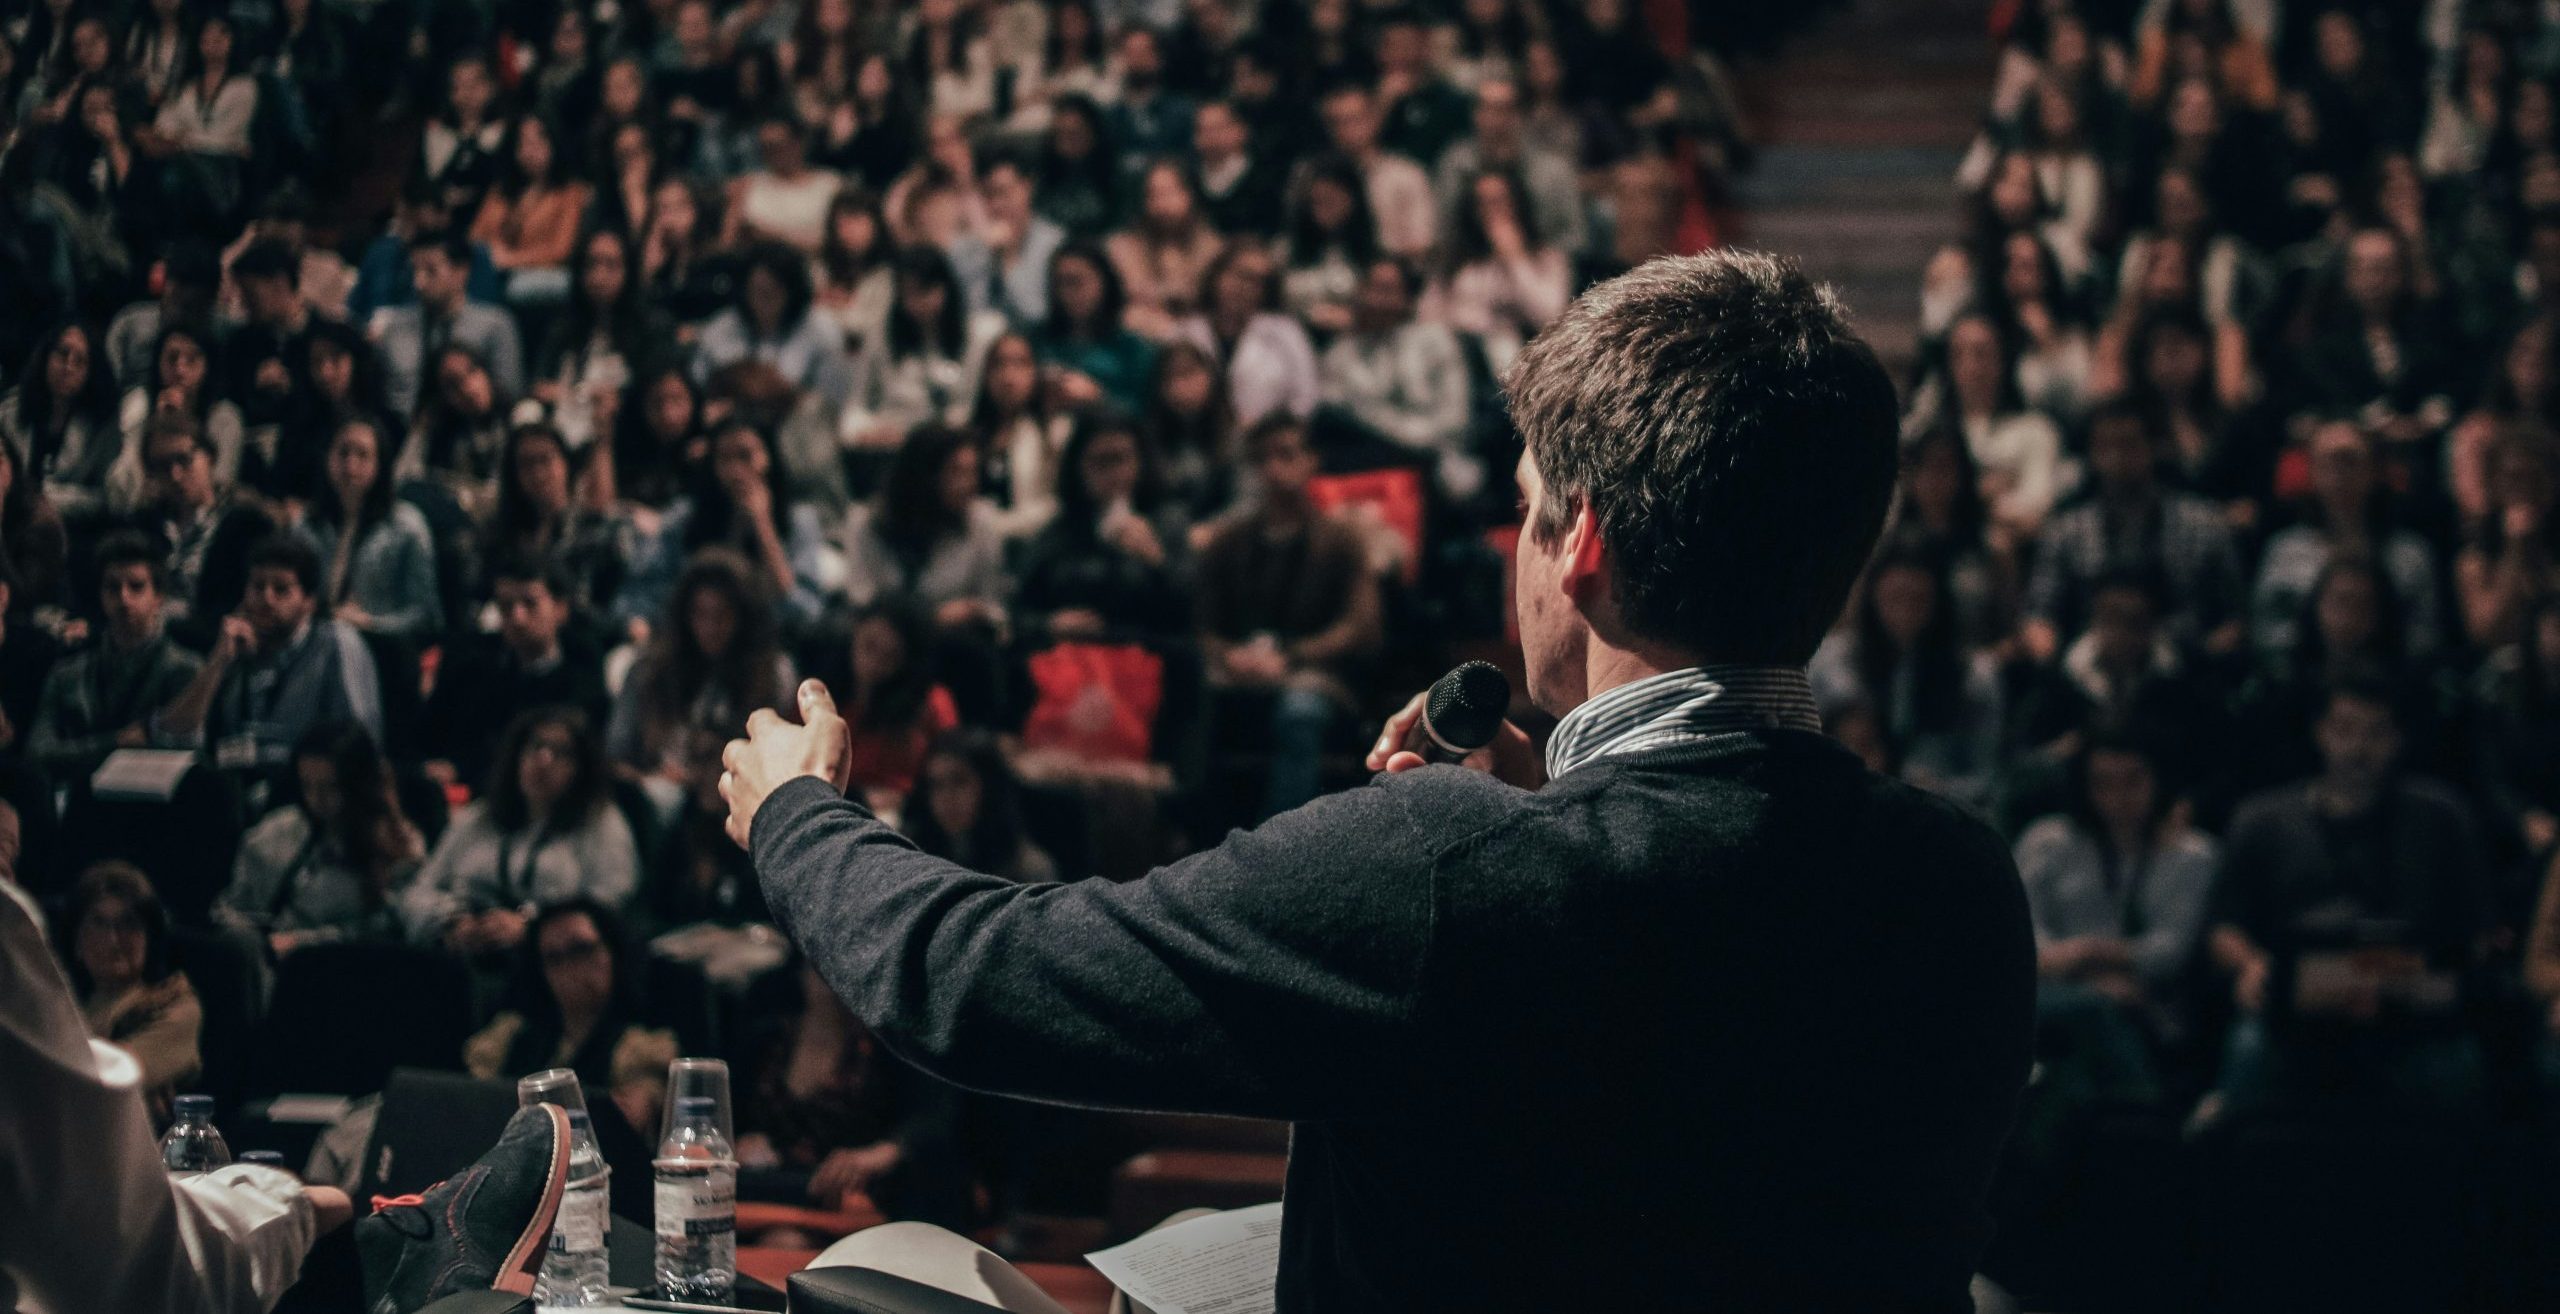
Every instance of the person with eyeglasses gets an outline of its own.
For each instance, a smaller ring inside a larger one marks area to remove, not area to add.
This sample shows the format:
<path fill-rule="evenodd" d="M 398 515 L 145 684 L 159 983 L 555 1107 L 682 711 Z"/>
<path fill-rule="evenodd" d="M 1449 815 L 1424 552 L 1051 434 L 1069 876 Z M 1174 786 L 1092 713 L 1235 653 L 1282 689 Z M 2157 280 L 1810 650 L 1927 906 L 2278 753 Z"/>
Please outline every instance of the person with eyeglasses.
<path fill-rule="evenodd" d="M 470 1074 L 484 1080 L 513 1080 L 537 1071 L 565 1066 L 577 1072 L 584 1090 L 605 1094 L 628 1128 L 614 1127 L 603 1100 L 594 1101 L 599 1136 L 609 1162 L 622 1169 L 617 1147 L 636 1146 L 643 1162 L 648 1154 L 641 1137 L 655 1138 L 665 1092 L 665 1072 L 679 1051 L 672 1031 L 640 1026 L 636 989 L 637 951 L 626 946 L 621 920 L 603 903 L 581 897 L 556 902 L 530 917 L 515 952 L 507 1006 L 464 1044 L 463 1061 Z M 632 1171 L 634 1181 L 647 1181 L 645 1168 Z"/>
<path fill-rule="evenodd" d="M 580 897 L 618 910 L 634 892 L 639 851 L 628 822 L 612 802 L 599 741 L 587 716 L 573 707 L 557 706 L 527 711 L 505 733 L 483 797 L 457 814 L 404 899 L 403 914 L 412 938 L 422 943 L 440 943 L 467 957 L 483 957 L 517 950 L 537 909 Z"/>
<path fill-rule="evenodd" d="M 216 446 L 198 421 L 181 413 L 155 417 L 143 436 L 144 502 L 125 527 L 139 531 L 161 551 L 165 577 L 165 614 L 171 635 L 186 647 L 203 652 L 211 647 L 225 617 L 239 609 L 247 589 L 249 551 L 276 531 L 276 523 L 262 506 L 225 485 L 216 475 Z"/>

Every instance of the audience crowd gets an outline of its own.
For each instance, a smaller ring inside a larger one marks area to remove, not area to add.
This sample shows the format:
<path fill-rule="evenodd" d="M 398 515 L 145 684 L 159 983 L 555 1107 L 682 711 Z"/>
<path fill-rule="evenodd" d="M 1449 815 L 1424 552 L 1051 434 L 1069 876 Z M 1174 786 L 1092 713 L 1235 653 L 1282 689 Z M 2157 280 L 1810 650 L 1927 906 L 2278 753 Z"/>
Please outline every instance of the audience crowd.
<path fill-rule="evenodd" d="M 394 1061 L 506 1078 L 561 1065 L 583 1075 L 610 1154 L 647 1154 L 673 1053 L 731 1057 L 751 1192 L 954 1219 L 1037 1200 L 1033 1114 L 961 1115 L 958 1095 L 900 1069 L 779 948 L 716 794 L 719 747 L 806 675 L 827 679 L 852 722 L 862 796 L 928 850 L 1024 881 L 1139 871 L 1357 776 L 1362 727 L 1458 647 L 1501 648 L 1515 442 L 1494 380 L 1582 285 L 1697 235 L 1738 142 L 1719 64 L 1666 44 L 1626 0 L 1470 0 L 1425 8 L 1317 0 L 36 0 L 0 23 L 0 869 L 48 901 L 97 1034 L 134 1048 L 156 1095 L 210 1089 L 230 1112 L 279 1089 L 372 1093 Z M 314 1171 L 360 1172 L 364 1110 L 321 1140 Z"/>

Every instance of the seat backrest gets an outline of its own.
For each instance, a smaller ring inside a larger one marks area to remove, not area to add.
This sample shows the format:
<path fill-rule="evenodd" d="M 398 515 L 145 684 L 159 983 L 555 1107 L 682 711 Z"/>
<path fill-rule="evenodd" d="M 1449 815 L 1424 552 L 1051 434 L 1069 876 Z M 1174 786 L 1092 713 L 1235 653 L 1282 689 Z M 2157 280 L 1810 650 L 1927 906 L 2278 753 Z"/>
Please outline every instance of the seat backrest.
<path fill-rule="evenodd" d="M 215 1098 L 218 1107 L 231 1108 L 238 1098 L 247 1068 L 250 1048 L 263 1012 L 264 983 L 261 965 L 249 946 L 225 932 L 174 926 L 169 939 L 171 962 L 187 977 L 203 1013 L 199 1045 L 203 1070 L 196 1087 Z"/>
<path fill-rule="evenodd" d="M 456 1070 L 470 1025 L 471 991 L 466 969 L 458 960 L 432 950 L 397 944 L 328 944 L 301 949 L 282 960 L 247 1084 L 251 1094 L 293 1091 L 357 1095 L 381 1090 L 395 1067 Z"/>
<path fill-rule="evenodd" d="M 1002 1308 L 876 1270 L 851 1267 L 831 1267 L 807 1269 L 788 1278 L 788 1309 L 791 1314 L 1003 1314 Z"/>

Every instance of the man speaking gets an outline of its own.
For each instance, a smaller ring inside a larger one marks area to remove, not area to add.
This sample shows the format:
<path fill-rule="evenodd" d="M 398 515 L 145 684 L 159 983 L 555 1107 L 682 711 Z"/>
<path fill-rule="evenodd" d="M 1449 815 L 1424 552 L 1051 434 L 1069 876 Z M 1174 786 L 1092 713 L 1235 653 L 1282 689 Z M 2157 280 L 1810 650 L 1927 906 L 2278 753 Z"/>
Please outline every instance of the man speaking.
<path fill-rule="evenodd" d="M 1532 700 L 1562 718 L 1541 763 L 1513 726 L 1463 768 L 1400 752 L 1420 701 L 1388 726 L 1370 763 L 1384 773 L 1133 882 L 1018 886 L 923 855 L 843 793 L 847 733 L 822 685 L 802 686 L 802 726 L 761 711 L 727 751 L 723 790 L 775 914 L 849 1006 L 909 1061 L 964 1087 L 1072 1104 L 1283 1119 L 1294 1122 L 1279 1278 L 1280 1310 L 1966 1310 L 1990 1175 L 2029 1063 L 2034 957 L 2023 896 L 2003 842 L 1957 807 L 1877 774 L 1822 736 L 1802 667 L 1842 607 L 1884 521 L 1897 469 L 1895 392 L 1828 292 L 1766 255 L 1722 253 L 1660 260 L 1592 289 L 1525 349 L 1507 382 L 1526 449 L 1516 605 Z"/>

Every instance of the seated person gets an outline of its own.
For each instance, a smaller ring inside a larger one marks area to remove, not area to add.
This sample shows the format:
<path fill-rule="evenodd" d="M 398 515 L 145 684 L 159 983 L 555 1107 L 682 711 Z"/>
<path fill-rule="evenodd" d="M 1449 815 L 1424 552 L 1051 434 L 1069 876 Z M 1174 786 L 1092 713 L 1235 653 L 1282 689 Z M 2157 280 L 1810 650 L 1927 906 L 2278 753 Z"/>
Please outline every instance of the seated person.
<path fill-rule="evenodd" d="M 1167 496 L 1154 458 L 1135 424 L 1104 412 L 1087 412 L 1061 455 L 1057 513 L 1023 548 L 1015 603 L 1018 621 L 1030 640 L 1143 641 L 1168 639 L 1188 632 L 1190 607 L 1185 578 L 1187 526 Z"/>
<path fill-rule="evenodd" d="M 484 796 L 456 815 L 401 904 L 412 937 L 425 942 L 441 942 L 468 956 L 512 950 L 521 940 L 530 910 L 579 898 L 616 909 L 629 900 L 637 882 L 638 850 L 627 820 L 612 801 L 599 743 L 584 714 L 568 707 L 527 710 L 508 727 Z"/>
<path fill-rule="evenodd" d="M 157 716 L 193 679 L 202 662 L 167 638 L 163 626 L 165 567 L 160 553 L 142 536 L 126 531 L 112 535 L 98 546 L 99 604 L 105 623 L 97 644 L 60 661 L 45 682 L 29 743 L 30 757 L 63 783 L 86 778 L 108 754 L 121 747 L 165 746 L 168 741 L 157 732 Z"/>
<path fill-rule="evenodd" d="M 508 396 L 521 395 L 524 384 L 521 341 L 514 318 L 502 308 L 473 301 L 469 294 L 475 254 L 468 238 L 459 231 L 448 230 L 414 236 L 408 245 L 414 303 L 375 310 L 371 329 L 386 369 L 389 404 L 396 415 L 416 415 L 426 390 L 428 369 L 433 362 L 430 344 L 465 347 L 487 364 L 497 388 Z"/>
<path fill-rule="evenodd" d="M 809 966 L 803 964 L 794 974 L 800 984 L 801 1010 L 755 1049 L 740 1071 L 736 1110 L 741 1198 L 839 1209 L 849 1196 L 865 1196 L 893 1219 L 917 1218 L 947 1226 L 966 1226 L 971 1213 L 967 1178 L 958 1156 L 958 1092 L 890 1055 Z"/>
<path fill-rule="evenodd" d="M 304 945 L 355 940 L 398 940 L 402 931 L 398 910 L 425 853 L 423 837 L 401 810 L 391 770 L 371 737 L 360 727 L 342 724 L 318 727 L 296 745 L 294 759 L 295 797 L 250 827 L 235 858 L 233 880 L 214 907 L 217 922 L 256 934 L 279 959 Z"/>
<path fill-rule="evenodd" d="M 1996 788 L 2001 761 L 2003 708 L 1997 669 L 1986 657 L 1966 652 L 1957 639 L 1955 612 L 1936 564 L 1924 557 L 1890 556 L 1872 564 L 1859 594 L 1852 620 L 1826 637 L 1807 669 L 1825 723 L 1851 708 L 1872 709 L 1894 774 L 1915 785 L 1976 806 L 1988 806 Z"/>
<path fill-rule="evenodd" d="M 803 626 L 817 619 L 836 566 L 818 508 L 795 497 L 766 432 L 741 418 L 720 425 L 710 442 L 709 459 L 695 470 L 687 492 L 667 510 L 650 545 L 633 565 L 615 608 L 621 621 L 652 620 L 666 607 L 671 590 L 697 554 L 714 546 L 734 553 L 752 565 L 791 627 Z"/>
<path fill-rule="evenodd" d="M 2218 853 L 2212 841 L 2171 818 L 2172 793 L 2163 788 L 2148 745 L 2122 734 L 2095 737 L 2075 759 L 2068 809 L 2029 825 L 2015 850 L 2038 942 L 2039 1013 L 2047 1030 L 2069 1033 L 2066 1051 L 2096 1092 L 2124 1099 L 2155 1100 L 2160 1093 L 2147 1042 L 2171 1016 L 2177 986 L 2199 947 Z"/>
<path fill-rule="evenodd" d="M 917 601 L 893 592 L 856 611 L 841 642 L 828 650 L 819 666 L 848 722 L 851 737 L 850 784 L 878 811 L 895 813 L 912 790 L 929 743 L 958 724 L 958 713 L 948 690 L 935 681 L 931 659 L 932 621 Z"/>
<path fill-rule="evenodd" d="M 1211 683 L 1232 695 L 1244 691 L 1269 698 L 1274 760 L 1263 806 L 1267 816 L 1304 804 L 1318 793 L 1320 756 L 1331 727 L 1351 710 L 1356 670 L 1379 646 L 1383 632 L 1380 588 L 1358 531 L 1339 518 L 1317 510 L 1308 491 L 1317 467 L 1304 424 L 1282 411 L 1253 426 L 1244 445 L 1260 482 L 1260 495 L 1248 510 L 1220 524 L 1200 552 L 1198 573 L 1200 643 Z"/>
<path fill-rule="evenodd" d="M 2229 979 L 2242 1015 L 2233 1031 L 2220 1086 L 2225 1107 L 2234 1110 L 2304 1098 L 2351 1069 L 2368 1091 L 2441 1107 L 2461 1105 L 2481 1092 L 2478 1050 L 2461 1026 L 2453 980 L 2480 958 L 2494 917 L 2470 809 L 2451 791 L 2398 770 L 2401 740 L 2391 691 L 2379 683 L 2343 680 L 2332 686 L 2314 729 L 2322 764 L 2315 777 L 2249 799 L 2233 817 L 2212 912 L 2211 957 Z M 2354 1060 L 2344 1065 L 2306 1063 L 2321 1048 L 2342 1051 Z M 2284 1008 L 2296 1026 L 2270 1026 L 2269 1009 Z"/>
<path fill-rule="evenodd" d="M 916 787 L 901 818 L 901 829 L 923 852 L 1019 883 L 1033 883 L 1058 879 L 1055 863 L 1025 832 L 1020 805 L 1021 785 L 995 737 L 981 730 L 958 730 L 936 740 L 926 758 Z"/>
<path fill-rule="evenodd" d="M 371 653 L 353 628 L 317 614 L 321 565 L 308 542 L 279 534 L 251 550 L 247 594 L 239 612 L 224 618 L 209 661 L 162 717 L 162 728 L 172 735 L 202 738 L 218 768 L 254 775 L 279 772 L 289 763 L 294 745 L 319 725 L 353 721 L 378 739 L 382 727 L 381 694 Z"/>
<path fill-rule="evenodd" d="M 522 931 L 506 1006 L 464 1045 L 463 1065 L 475 1078 L 512 1081 L 536 1072 L 565 1067 L 576 1072 L 598 1118 L 617 1111 L 630 1130 L 654 1143 L 665 1093 L 665 1073 L 679 1051 L 673 1032 L 639 1024 L 634 952 L 623 943 L 619 918 L 598 903 L 575 897 L 537 912 Z"/>
<path fill-rule="evenodd" d="M 540 707 L 571 707 L 587 715 L 590 724 L 601 724 L 607 705 L 601 660 L 570 627 L 572 586 L 566 566 L 558 560 L 508 556 L 491 569 L 492 588 L 498 633 L 448 641 L 421 731 L 429 774 L 448 784 L 460 780 L 477 790 L 501 759 L 497 755 L 500 738 L 522 713 Z"/>
<path fill-rule="evenodd" d="M 92 866 L 76 880 L 63 911 L 66 970 L 91 1034 L 127 1052 L 140 1068 L 139 1085 L 156 1119 L 166 1119 L 173 1096 L 201 1073 L 200 1035 L 203 1012 L 188 977 L 169 963 L 169 919 L 147 875 L 128 863 L 109 861 Z"/>
<path fill-rule="evenodd" d="M 1350 329 L 1327 348 L 1320 360 L 1323 428 L 1326 446 L 1352 465 L 1418 464 L 1452 500 L 1470 498 L 1484 483 L 1483 463 L 1466 449 L 1471 415 L 1468 366 L 1459 340 L 1447 325 L 1416 319 L 1416 305 L 1423 289 L 1418 271 L 1399 259 L 1379 258 L 1364 271 Z"/>
<path fill-rule="evenodd" d="M 2477 677 L 2473 704 L 2474 780 L 2481 791 L 2490 819 L 2504 830 L 2510 849 L 2538 865 L 2560 849 L 2560 593 L 2543 597 L 2532 611 L 2522 641 L 2491 654 Z"/>
<path fill-rule="evenodd" d="M 241 606 L 247 583 L 249 552 L 277 530 L 277 522 L 252 498 L 242 495 L 216 477 L 216 448 L 200 423 L 184 415 L 157 416 L 142 435 L 144 505 L 130 525 L 163 552 L 167 619 L 173 636 L 186 648 L 210 651 L 228 618 Z"/>
<path fill-rule="evenodd" d="M 2130 565 L 2148 568 L 2161 577 L 2176 609 L 2165 617 L 2172 639 L 2216 655 L 2237 652 L 2245 638 L 2246 588 L 2228 525 L 2216 504 L 2162 484 L 2160 438 L 2140 412 L 2125 403 L 2102 407 L 2090 420 L 2088 450 L 2096 490 L 2088 499 L 2055 514 L 2044 527 L 2024 599 L 2028 618 L 2022 630 L 2031 656 L 2049 662 L 2058 652 L 2062 638 L 2086 624 L 2093 581 L 2113 567 Z"/>
<path fill-rule="evenodd" d="M 394 494 L 395 480 L 379 420 L 357 416 L 339 425 L 326 451 L 324 477 L 299 528 L 324 566 L 324 594 L 331 617 L 360 631 L 417 643 L 429 641 L 444 624 L 434 542 L 424 514 Z"/>
<path fill-rule="evenodd" d="M 696 553 L 679 577 L 648 645 L 623 682 L 604 735 L 604 748 L 615 773 L 644 787 L 669 820 L 706 775 L 716 782 L 720 750 L 755 709 L 781 707 L 796 685 L 796 670 L 779 645 L 771 593 L 764 581 L 737 552 L 715 547 Z"/>
<path fill-rule="evenodd" d="M 2185 793 L 2228 777 L 2212 760 L 2212 736 L 2224 726 L 2224 705 L 2218 681 L 2161 633 L 2165 605 L 2159 580 L 2137 566 L 2105 573 L 2091 587 L 2087 630 L 2065 648 L 2057 665 L 2033 668 L 2011 727 L 2015 747 L 2041 767 L 2057 767 L 2079 754 L 2092 730 L 2129 728 L 2141 731 L 2164 754 L 2158 762 L 2167 794 Z"/>

